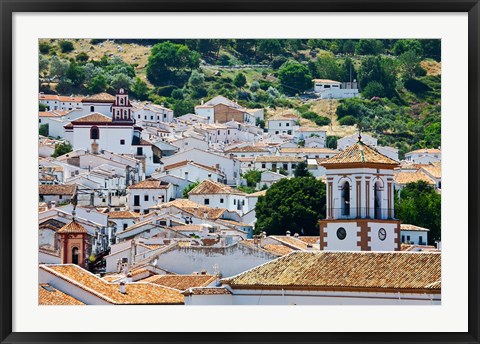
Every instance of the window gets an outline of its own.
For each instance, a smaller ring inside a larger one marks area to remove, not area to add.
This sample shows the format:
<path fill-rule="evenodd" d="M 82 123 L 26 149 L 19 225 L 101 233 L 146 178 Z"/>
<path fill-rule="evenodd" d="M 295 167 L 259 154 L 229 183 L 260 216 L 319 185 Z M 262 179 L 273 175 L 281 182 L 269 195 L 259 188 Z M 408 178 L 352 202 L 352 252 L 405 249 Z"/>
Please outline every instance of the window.
<path fill-rule="evenodd" d="M 410 242 L 410 237 L 411 236 L 407 235 L 407 242 Z"/>
<path fill-rule="evenodd" d="M 94 112 L 95 110 L 94 111 L 94 106 L 90 106 L 90 112 Z"/>
<path fill-rule="evenodd" d="M 154 118 L 154 116 L 151 116 L 151 120 L 155 119 Z"/>
<path fill-rule="evenodd" d="M 345 182 L 342 188 L 341 198 L 342 214 L 342 215 L 349 216 L 350 214 L 350 186 L 349 182 Z"/>
<path fill-rule="evenodd" d="M 279 127 L 281 127 L 281 124 L 283 123 L 279 123 Z"/>
<path fill-rule="evenodd" d="M 144 214 L 148 214 L 149 213 L 149 209 L 145 209 L 144 212 Z"/>
<path fill-rule="evenodd" d="M 222 197 L 220 200 L 220 203 L 224 203 L 224 199 Z"/>
<path fill-rule="evenodd" d="M 405 235 L 402 235 L 401 238 L 402 243 L 406 242 L 405 241 Z"/>
<path fill-rule="evenodd" d="M 234 199 L 234 205 L 236 205 L 236 199 Z"/>
<path fill-rule="evenodd" d="M 209 205 L 209 199 L 204 199 L 204 205 Z"/>
<path fill-rule="evenodd" d="M 324 88 L 330 88 L 330 85 L 324 85 Z"/>
<path fill-rule="evenodd" d="M 217 133 L 217 135 L 220 135 L 220 130 L 218 130 Z"/>
<path fill-rule="evenodd" d="M 99 128 L 95 126 L 92 126 L 90 130 L 90 139 L 94 140 L 99 139 Z"/>
<path fill-rule="evenodd" d="M 137 155 L 143 155 L 143 148 L 141 147 L 137 147 Z"/>
<path fill-rule="evenodd" d="M 275 131 L 275 134 L 279 134 L 279 131 Z"/>
<path fill-rule="evenodd" d="M 285 163 L 284 162 L 283 167 L 284 170 L 288 170 L 288 165 L 289 164 Z"/>
<path fill-rule="evenodd" d="M 39 119 L 39 123 L 41 123 L 41 119 Z"/>
<path fill-rule="evenodd" d="M 144 196 L 144 201 L 148 201 L 149 200 L 149 196 L 147 195 Z"/>
<path fill-rule="evenodd" d="M 134 206 L 140 206 L 140 197 L 139 195 L 135 195 L 134 198 Z"/>
<path fill-rule="evenodd" d="M 290 123 L 286 123 L 286 126 L 289 127 L 290 125 Z"/>
<path fill-rule="evenodd" d="M 138 115 L 138 119 L 142 118 L 141 117 L 139 113 Z"/>
<path fill-rule="evenodd" d="M 64 197 L 61 195 L 59 195 L 59 199 L 62 199 Z"/>
<path fill-rule="evenodd" d="M 77 264 L 78 266 L 79 260 L 79 249 L 77 247 L 73 247 L 72 252 L 72 264 Z"/>
<path fill-rule="evenodd" d="M 262 168 L 266 168 L 266 164 L 264 163 L 262 163 Z"/>
<path fill-rule="evenodd" d="M 128 258 L 122 258 L 122 264 L 124 264 L 128 263 Z"/>
<path fill-rule="evenodd" d="M 296 164 L 292 164 L 292 169 L 295 169 L 296 168 Z"/>
<path fill-rule="evenodd" d="M 120 140 L 120 145 L 125 145 L 125 140 L 123 139 Z"/>

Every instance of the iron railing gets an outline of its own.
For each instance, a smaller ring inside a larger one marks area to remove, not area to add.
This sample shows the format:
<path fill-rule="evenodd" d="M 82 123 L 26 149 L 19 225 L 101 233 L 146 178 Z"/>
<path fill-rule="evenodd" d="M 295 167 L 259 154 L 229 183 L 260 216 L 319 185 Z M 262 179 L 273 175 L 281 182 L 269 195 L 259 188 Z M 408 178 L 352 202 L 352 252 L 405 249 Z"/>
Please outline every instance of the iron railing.
<path fill-rule="evenodd" d="M 349 206 L 341 208 L 327 208 L 327 219 L 354 219 L 363 218 L 374 219 L 391 220 L 395 219 L 394 212 L 393 208 L 378 208 L 369 207 L 371 208 L 361 207 L 347 207 Z"/>

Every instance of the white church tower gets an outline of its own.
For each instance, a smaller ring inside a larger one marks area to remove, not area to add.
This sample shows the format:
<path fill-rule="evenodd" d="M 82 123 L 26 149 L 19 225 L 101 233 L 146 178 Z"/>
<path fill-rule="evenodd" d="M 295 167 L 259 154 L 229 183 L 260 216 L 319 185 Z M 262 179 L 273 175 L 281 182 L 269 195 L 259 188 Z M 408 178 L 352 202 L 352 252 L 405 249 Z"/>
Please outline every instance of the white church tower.
<path fill-rule="evenodd" d="M 112 122 L 133 122 L 132 117 L 132 106 L 128 98 L 128 93 L 125 89 L 120 89 L 118 93 L 115 96 L 115 101 L 112 107 Z"/>
<path fill-rule="evenodd" d="M 361 141 L 360 135 L 358 141 L 340 153 L 322 163 L 326 170 L 327 197 L 326 214 L 326 219 L 320 221 L 320 250 L 369 251 L 395 251 L 400 250 L 400 221 L 395 219 L 394 208 L 394 194 L 393 171 L 399 164 Z"/>

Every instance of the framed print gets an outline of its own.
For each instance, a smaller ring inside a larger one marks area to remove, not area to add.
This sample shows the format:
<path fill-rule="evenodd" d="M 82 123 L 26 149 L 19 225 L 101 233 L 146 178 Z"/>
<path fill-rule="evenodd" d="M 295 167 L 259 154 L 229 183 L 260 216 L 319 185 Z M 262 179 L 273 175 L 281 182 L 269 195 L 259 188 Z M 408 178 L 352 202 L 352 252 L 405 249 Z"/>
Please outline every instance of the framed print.
<path fill-rule="evenodd" d="M 5 160 L 0 200 L 4 229 L 1 233 L 1 342 L 176 342 L 213 342 L 356 342 L 360 341 L 405 342 L 478 342 L 478 118 L 478 28 L 479 2 L 425 1 L 416 3 L 383 1 L 243 2 L 200 1 L 196 2 L 24 2 L 2 1 L 1 86 L 3 156 Z"/>

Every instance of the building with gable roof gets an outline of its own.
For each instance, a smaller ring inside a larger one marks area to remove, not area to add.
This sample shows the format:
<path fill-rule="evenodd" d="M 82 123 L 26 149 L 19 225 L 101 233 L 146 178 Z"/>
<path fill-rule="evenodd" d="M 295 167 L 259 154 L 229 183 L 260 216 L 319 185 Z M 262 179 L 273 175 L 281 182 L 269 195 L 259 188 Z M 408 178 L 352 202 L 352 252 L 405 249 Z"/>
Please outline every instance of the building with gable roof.
<path fill-rule="evenodd" d="M 363 142 L 360 136 L 357 142 L 321 164 L 326 170 L 327 198 L 326 220 L 320 220 L 320 249 L 324 250 L 371 251 L 393 251 L 400 250 L 400 222 L 394 217 L 394 178 L 393 171 L 399 164 Z"/>

